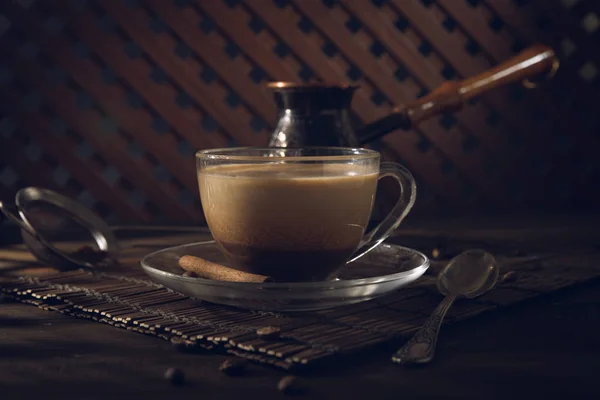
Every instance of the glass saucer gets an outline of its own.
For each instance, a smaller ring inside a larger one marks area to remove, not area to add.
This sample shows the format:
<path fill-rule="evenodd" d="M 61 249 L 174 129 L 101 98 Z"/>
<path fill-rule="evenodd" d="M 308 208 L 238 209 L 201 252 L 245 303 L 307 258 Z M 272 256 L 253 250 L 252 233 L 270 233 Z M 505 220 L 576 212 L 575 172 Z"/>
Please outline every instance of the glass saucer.
<path fill-rule="evenodd" d="M 428 259 L 424 254 L 412 249 L 390 244 L 381 244 L 361 258 L 340 268 L 337 279 L 327 281 L 282 283 L 278 282 L 260 283 L 230 282 L 182 276 L 183 271 L 178 265 L 179 258 L 184 255 L 196 256 L 223 265 L 227 265 L 224 257 L 214 241 L 207 241 L 168 248 L 149 254 L 141 260 L 141 265 L 151 280 L 175 291 L 199 300 L 253 310 L 272 311 L 310 311 L 331 308 L 363 302 L 386 295 L 415 281 L 426 271 L 430 264 Z"/>

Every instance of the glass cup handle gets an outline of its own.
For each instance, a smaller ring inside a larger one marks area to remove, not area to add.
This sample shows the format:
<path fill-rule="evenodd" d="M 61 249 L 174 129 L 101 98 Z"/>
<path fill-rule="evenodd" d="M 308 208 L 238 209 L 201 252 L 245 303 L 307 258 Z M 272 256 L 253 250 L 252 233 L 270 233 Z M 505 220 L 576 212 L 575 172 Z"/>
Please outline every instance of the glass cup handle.
<path fill-rule="evenodd" d="M 348 262 L 352 262 L 363 256 L 376 247 L 389 237 L 406 217 L 414 205 L 416 197 L 416 183 L 411 173 L 405 168 L 399 164 L 391 162 L 382 162 L 380 168 L 380 174 L 378 180 L 388 176 L 395 178 L 399 185 L 401 190 L 400 197 L 391 211 L 380 224 L 364 236 L 356 251 Z"/>

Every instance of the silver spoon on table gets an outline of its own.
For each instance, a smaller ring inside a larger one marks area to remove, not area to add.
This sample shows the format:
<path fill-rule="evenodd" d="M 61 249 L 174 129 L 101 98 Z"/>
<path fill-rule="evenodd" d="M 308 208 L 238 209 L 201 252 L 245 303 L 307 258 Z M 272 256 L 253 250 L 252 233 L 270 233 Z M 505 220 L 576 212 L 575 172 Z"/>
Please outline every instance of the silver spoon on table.
<path fill-rule="evenodd" d="M 454 257 L 438 275 L 437 284 L 438 289 L 445 297 L 419 331 L 402 347 L 392 357 L 393 362 L 399 364 L 422 364 L 430 362 L 434 355 L 437 339 L 443 319 L 452 304 L 458 297 L 473 298 L 481 295 L 492 289 L 498 279 L 499 268 L 495 259 L 492 255 L 482 250 L 475 249 L 466 251 Z"/>

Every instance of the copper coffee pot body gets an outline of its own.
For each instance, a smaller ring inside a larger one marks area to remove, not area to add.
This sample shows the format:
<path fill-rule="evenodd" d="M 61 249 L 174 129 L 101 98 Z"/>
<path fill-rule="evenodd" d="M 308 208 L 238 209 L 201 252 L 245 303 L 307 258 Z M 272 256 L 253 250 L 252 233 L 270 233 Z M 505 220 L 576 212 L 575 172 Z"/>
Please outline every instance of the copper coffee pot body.
<path fill-rule="evenodd" d="M 521 81 L 529 89 L 537 86 L 529 79 L 546 73 L 546 78 L 552 78 L 558 69 L 559 62 L 553 50 L 545 46 L 537 45 L 525 50 L 509 60 L 479 75 L 460 81 L 448 81 L 427 95 L 413 102 L 396 107 L 390 115 L 355 130 L 352 123 L 350 109 L 352 97 L 358 86 L 344 85 L 331 85 L 316 83 L 305 84 L 286 82 L 273 82 L 267 86 L 273 90 L 278 112 L 278 122 L 270 140 L 269 147 L 333 146 L 356 147 L 364 145 L 397 129 L 409 130 L 422 121 L 445 112 L 457 111 L 470 99 L 490 90 L 511 83 Z"/>

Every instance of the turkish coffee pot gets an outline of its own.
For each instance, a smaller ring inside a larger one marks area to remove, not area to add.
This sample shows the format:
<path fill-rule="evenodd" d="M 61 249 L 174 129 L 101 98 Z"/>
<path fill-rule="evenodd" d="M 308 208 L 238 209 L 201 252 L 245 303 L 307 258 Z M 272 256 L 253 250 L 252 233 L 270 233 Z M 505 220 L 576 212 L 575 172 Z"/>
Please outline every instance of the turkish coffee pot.
<path fill-rule="evenodd" d="M 509 60 L 476 76 L 460 81 L 448 81 L 427 95 L 415 101 L 396 107 L 391 114 L 355 130 L 351 124 L 350 109 L 352 97 L 358 86 L 342 84 L 336 85 L 312 83 L 272 82 L 266 86 L 273 90 L 278 112 L 278 121 L 269 143 L 269 147 L 337 146 L 356 147 L 367 144 L 397 129 L 408 130 L 425 120 L 441 113 L 458 111 L 467 101 L 490 90 L 512 83 L 520 81 L 529 89 L 538 86 L 531 78 L 545 75 L 548 80 L 558 71 L 559 61 L 552 49 L 542 45 L 536 45 L 526 49 Z"/>

